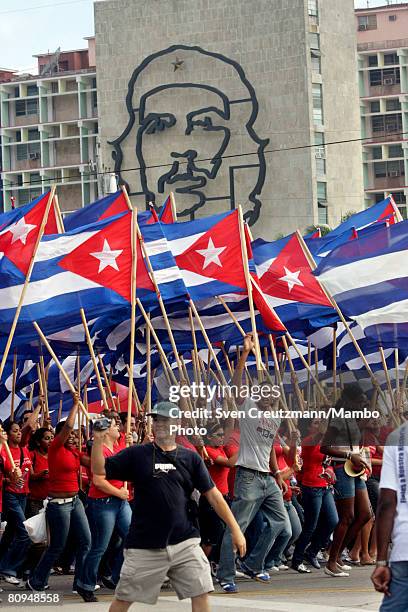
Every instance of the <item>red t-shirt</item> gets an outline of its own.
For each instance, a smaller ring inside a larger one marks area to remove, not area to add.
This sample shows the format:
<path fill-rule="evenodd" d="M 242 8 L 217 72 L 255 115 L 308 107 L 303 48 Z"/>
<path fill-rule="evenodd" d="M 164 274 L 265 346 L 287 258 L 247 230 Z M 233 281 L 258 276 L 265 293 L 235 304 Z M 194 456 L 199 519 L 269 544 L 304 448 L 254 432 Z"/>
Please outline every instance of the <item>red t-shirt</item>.
<path fill-rule="evenodd" d="M 97 488 L 93 482 L 92 475 L 91 477 L 91 485 L 89 490 L 88 497 L 93 498 L 107 498 L 112 496 L 104 492 Z M 103 454 L 105 458 L 110 457 L 116 454 L 120 450 L 118 449 L 110 450 L 107 446 L 103 445 Z M 119 489 L 124 486 L 124 481 L 112 480 L 107 480 L 110 484 Z"/>
<path fill-rule="evenodd" d="M 383 454 L 377 450 L 377 446 L 381 445 L 376 435 L 372 432 L 366 432 L 364 436 L 364 445 L 370 447 L 370 453 L 371 459 L 383 459 Z M 372 475 L 380 478 L 382 465 L 372 465 Z"/>
<path fill-rule="evenodd" d="M 6 458 L 4 447 L 2 447 L 0 453 L 0 514 L 2 511 L 2 493 L 3 487 L 4 473 Z"/>
<path fill-rule="evenodd" d="M 228 481 L 228 476 L 230 468 L 226 466 L 219 465 L 215 464 L 209 466 L 208 470 L 216 486 L 223 495 L 227 494 L 229 490 Z M 214 461 L 219 457 L 228 458 L 223 447 L 222 446 L 218 447 L 206 446 L 206 449 L 209 457 Z"/>
<path fill-rule="evenodd" d="M 312 445 L 313 436 L 308 436 L 303 440 L 302 447 L 302 458 L 303 462 L 302 469 L 302 476 L 301 481 L 303 486 L 325 488 L 327 484 L 326 480 L 318 475 L 322 474 L 323 468 L 322 463 L 326 455 L 320 452 L 320 444 Z"/>
<path fill-rule="evenodd" d="M 125 448 L 126 448 L 126 433 L 124 432 L 120 432 L 119 438 L 115 444 L 115 446 L 117 449 L 119 451 Z"/>
<path fill-rule="evenodd" d="M 190 442 L 186 436 L 182 435 L 178 436 L 176 436 L 176 444 L 183 446 L 183 447 L 198 453 L 197 448 Z"/>
<path fill-rule="evenodd" d="M 29 483 L 30 489 L 30 498 L 38 500 L 44 500 L 48 496 L 49 482 L 49 476 L 40 480 L 33 480 L 31 477 Z M 39 450 L 35 450 L 30 452 L 31 461 L 32 461 L 33 470 L 35 474 L 43 471 L 44 470 L 48 469 L 48 455 L 45 456 L 38 451 Z"/>
<path fill-rule="evenodd" d="M 23 487 L 19 487 L 15 484 L 10 482 L 6 484 L 5 490 L 9 492 L 20 494 L 29 494 L 29 478 L 32 464 L 29 452 L 27 447 L 14 447 L 10 446 L 10 451 L 16 467 L 20 467 L 24 481 Z M 5 472 L 11 473 L 12 469 L 12 465 L 7 456 L 5 456 Z M 21 457 L 22 456 L 23 460 L 21 463 Z"/>
<path fill-rule="evenodd" d="M 229 458 L 239 451 L 240 438 L 240 434 L 239 430 L 233 430 L 227 440 L 223 447 L 227 457 Z M 228 479 L 228 485 L 230 498 L 233 499 L 234 493 L 234 487 L 236 472 L 236 467 L 229 468 Z"/>
<path fill-rule="evenodd" d="M 282 445 L 278 442 L 274 442 L 275 453 L 278 467 L 279 470 L 283 471 L 287 469 L 288 465 L 285 458 Z M 287 490 L 283 497 L 284 501 L 290 501 L 292 497 L 292 490 L 290 484 L 290 479 L 286 479 L 285 481 L 287 485 Z"/>
<path fill-rule="evenodd" d="M 80 464 L 80 455 L 79 450 L 73 447 L 70 449 L 65 448 L 65 446 L 61 444 L 60 437 L 57 435 L 51 443 L 49 447 L 48 455 L 49 465 L 49 490 L 53 491 L 68 492 L 78 492 L 79 488 L 79 480 L 78 480 Z"/>

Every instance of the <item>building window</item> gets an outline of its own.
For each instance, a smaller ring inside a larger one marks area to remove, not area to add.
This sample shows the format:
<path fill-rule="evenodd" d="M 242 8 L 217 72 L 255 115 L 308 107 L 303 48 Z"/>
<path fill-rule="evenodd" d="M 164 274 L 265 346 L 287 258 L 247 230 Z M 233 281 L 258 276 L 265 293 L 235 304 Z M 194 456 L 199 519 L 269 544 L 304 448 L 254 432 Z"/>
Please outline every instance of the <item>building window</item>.
<path fill-rule="evenodd" d="M 20 96 L 19 89 L 18 85 L 17 87 L 14 88 L 14 97 L 17 98 Z"/>
<path fill-rule="evenodd" d="M 397 205 L 401 205 L 405 206 L 406 204 L 406 197 L 404 193 L 405 192 L 396 192 L 392 194 L 394 200 Z"/>
<path fill-rule="evenodd" d="M 321 59 L 319 54 L 318 56 L 315 52 L 311 52 L 311 59 L 312 73 L 317 74 L 321 74 Z"/>
<path fill-rule="evenodd" d="M 378 100 L 370 103 L 370 112 L 372 113 L 376 113 L 380 112 L 380 101 Z"/>
<path fill-rule="evenodd" d="M 27 96 L 37 96 L 38 94 L 38 89 L 37 85 L 28 85 L 27 88 Z"/>
<path fill-rule="evenodd" d="M 323 125 L 323 111 L 322 88 L 322 84 L 312 84 L 313 106 L 313 119 L 314 125 Z"/>
<path fill-rule="evenodd" d="M 384 54 L 384 65 L 397 65 L 399 64 L 399 60 L 398 55 L 395 51 L 394 53 L 388 53 Z"/>
<path fill-rule="evenodd" d="M 382 84 L 382 71 L 380 70 L 373 70 L 369 72 L 369 76 L 370 86 L 377 86 Z"/>
<path fill-rule="evenodd" d="M 40 183 L 41 181 L 41 177 L 39 173 L 31 173 L 30 176 L 30 184 Z"/>
<path fill-rule="evenodd" d="M 400 157 L 402 158 L 404 156 L 403 151 L 402 145 L 400 144 L 397 144 L 393 145 L 389 145 L 388 150 L 388 157 L 391 158 L 396 158 Z"/>
<path fill-rule="evenodd" d="M 394 161 L 375 163 L 374 166 L 374 174 L 375 178 L 383 178 L 387 177 L 390 178 L 394 178 L 405 175 L 404 164 L 403 159 L 398 161 Z"/>
<path fill-rule="evenodd" d="M 318 4 L 317 0 L 308 0 L 308 15 L 311 16 L 317 17 L 318 15 Z"/>
<path fill-rule="evenodd" d="M 321 158 L 316 158 L 316 172 L 317 176 L 322 176 L 324 177 L 326 173 L 326 160 Z"/>
<path fill-rule="evenodd" d="M 394 133 L 399 134 L 402 130 L 402 119 L 400 114 L 392 114 L 388 115 L 376 116 L 371 117 L 371 124 L 373 133 L 385 132 L 388 134 Z"/>
<path fill-rule="evenodd" d="M 19 195 L 19 204 L 20 206 L 27 203 L 41 195 L 41 191 L 39 190 L 23 189 L 25 190 L 20 190 Z"/>
<path fill-rule="evenodd" d="M 58 64 L 59 71 L 63 72 L 69 70 L 69 65 L 68 61 L 64 60 L 63 61 L 59 61 Z"/>
<path fill-rule="evenodd" d="M 368 15 L 358 16 L 358 30 L 362 31 L 365 30 L 370 30 L 377 29 L 377 17 L 374 13 L 374 15 Z"/>
<path fill-rule="evenodd" d="M 326 202 L 327 198 L 327 186 L 326 182 L 317 182 L 317 199 L 322 202 Z"/>
<path fill-rule="evenodd" d="M 51 93 L 58 93 L 59 91 L 59 86 L 58 81 L 55 81 L 51 83 Z"/>
<path fill-rule="evenodd" d="M 327 225 L 328 223 L 328 211 L 327 206 L 324 205 L 319 202 L 318 203 L 318 223 L 321 224 Z"/>
<path fill-rule="evenodd" d="M 38 111 L 38 100 L 18 100 L 15 105 L 16 115 L 17 116 L 36 115 Z"/>
<path fill-rule="evenodd" d="M 32 160 L 36 160 L 40 158 L 40 143 L 32 143 L 30 144 L 25 143 L 17 145 L 16 150 L 16 157 L 17 161 L 21 161 L 29 159 Z"/>
<path fill-rule="evenodd" d="M 398 68 L 390 68 L 388 69 L 384 69 L 382 74 L 383 78 L 383 85 L 391 85 L 395 84 L 400 83 L 400 69 Z"/>
<path fill-rule="evenodd" d="M 40 140 L 40 134 L 38 129 L 34 128 L 35 129 L 29 129 L 28 132 L 28 139 L 29 141 Z"/>
<path fill-rule="evenodd" d="M 397 15 L 393 14 L 395 15 L 389 15 L 388 20 L 389 18 L 389 21 L 393 22 L 397 20 Z"/>
<path fill-rule="evenodd" d="M 309 35 L 310 48 L 314 50 L 320 50 L 320 38 L 318 33 L 314 33 L 310 32 Z"/>
<path fill-rule="evenodd" d="M 380 146 L 378 147 L 372 147 L 371 152 L 372 150 L 372 159 L 378 160 L 382 159 L 382 147 Z"/>
<path fill-rule="evenodd" d="M 378 193 L 375 193 L 374 196 L 375 203 L 377 203 L 381 202 L 385 199 L 384 197 L 384 193 L 382 192 Z"/>
<path fill-rule="evenodd" d="M 369 67 L 373 67 L 378 66 L 378 56 L 376 55 L 372 55 L 368 56 L 368 65 Z"/>
<path fill-rule="evenodd" d="M 392 111 L 401 110 L 401 104 L 398 98 L 396 98 L 392 99 L 386 100 L 386 111 Z"/>

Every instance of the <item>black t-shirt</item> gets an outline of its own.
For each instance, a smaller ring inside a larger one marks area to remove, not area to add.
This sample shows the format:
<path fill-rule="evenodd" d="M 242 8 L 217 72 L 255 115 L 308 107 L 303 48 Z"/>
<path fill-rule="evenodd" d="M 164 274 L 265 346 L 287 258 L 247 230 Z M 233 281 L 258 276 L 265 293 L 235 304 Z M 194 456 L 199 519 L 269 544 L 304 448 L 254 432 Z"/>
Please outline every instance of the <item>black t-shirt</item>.
<path fill-rule="evenodd" d="M 175 450 L 166 452 L 153 444 L 132 446 L 105 460 L 106 476 L 108 480 L 119 480 L 133 482 L 135 489 L 131 524 L 125 546 L 129 548 L 138 548 L 155 549 L 178 543 L 192 537 L 199 537 L 199 531 L 193 524 L 188 511 L 189 498 L 195 488 L 203 494 L 215 486 L 202 459 L 197 453 L 180 446 Z"/>

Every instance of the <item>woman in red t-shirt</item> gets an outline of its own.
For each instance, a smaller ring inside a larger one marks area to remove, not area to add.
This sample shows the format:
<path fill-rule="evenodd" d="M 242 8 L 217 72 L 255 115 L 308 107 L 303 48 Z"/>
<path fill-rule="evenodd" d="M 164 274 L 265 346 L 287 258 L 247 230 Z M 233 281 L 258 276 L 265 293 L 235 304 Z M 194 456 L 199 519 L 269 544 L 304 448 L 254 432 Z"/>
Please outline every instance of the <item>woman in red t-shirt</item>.
<path fill-rule="evenodd" d="M 8 438 L 9 449 L 14 463 L 14 467 L 7 455 L 3 466 L 7 477 L 5 484 L 3 496 L 4 511 L 7 524 L 0 547 L 1 553 L 0 572 L 8 583 L 18 585 L 19 581 L 17 574 L 25 559 L 25 555 L 31 542 L 24 525 L 26 504 L 29 490 L 29 478 L 31 471 L 31 460 L 27 446 L 20 446 L 21 440 L 21 429 L 17 422 L 10 421 L 5 428 Z"/>
<path fill-rule="evenodd" d="M 228 491 L 228 475 L 230 468 L 235 465 L 238 456 L 238 452 L 228 458 L 223 447 L 224 437 L 224 431 L 222 426 L 217 423 L 209 427 L 207 432 L 205 448 L 210 460 L 210 464 L 207 464 L 208 470 L 214 483 L 228 503 L 229 502 Z M 208 502 L 205 496 L 201 495 L 199 502 L 199 519 L 202 547 L 207 557 L 211 556 L 213 561 L 217 562 L 219 554 L 219 546 L 221 542 L 225 528 L 225 525 Z M 213 546 L 216 550 L 212 554 Z"/>
<path fill-rule="evenodd" d="M 37 514 L 42 509 L 44 500 L 48 497 L 49 478 L 48 459 L 48 449 L 55 435 L 47 428 L 43 427 L 35 431 L 30 440 L 29 446 L 32 465 L 32 470 L 29 481 L 30 490 L 28 499 L 26 516 L 28 518 Z"/>
<path fill-rule="evenodd" d="M 308 435 L 302 442 L 302 473 L 301 482 L 302 504 L 304 511 L 304 523 L 302 532 L 296 544 L 292 560 L 292 567 L 297 570 L 305 558 L 314 568 L 319 569 L 320 565 L 317 559 L 317 554 L 327 541 L 338 523 L 338 517 L 331 484 L 332 473 L 323 466 L 325 455 L 320 452 L 320 445 L 323 435 L 321 427 L 324 423 L 319 419 L 313 419 L 310 426 Z"/>
<path fill-rule="evenodd" d="M 49 501 L 47 506 L 46 513 L 50 536 L 49 546 L 27 582 L 27 586 L 33 590 L 41 591 L 46 587 L 49 575 L 54 563 L 62 552 L 66 544 L 70 528 L 75 535 L 77 542 L 77 550 L 73 590 L 76 590 L 78 576 L 81 574 L 84 561 L 91 545 L 91 535 L 84 507 L 78 495 L 79 489 L 79 472 L 80 464 L 89 465 L 90 461 L 89 457 L 81 456 L 79 451 L 75 446 L 75 439 L 73 431 L 79 407 L 79 396 L 75 393 L 73 406 L 66 421 L 62 421 L 56 426 L 54 439 L 51 443 L 48 451 L 49 467 Z"/>
<path fill-rule="evenodd" d="M 129 492 L 122 481 L 114 480 L 108 480 L 104 477 L 95 475 L 91 478 L 92 483 L 89 490 L 87 511 L 92 537 L 92 546 L 85 560 L 83 571 L 78 580 L 77 591 L 86 601 L 94 601 L 93 592 L 96 586 L 99 564 L 109 544 L 113 532 L 115 529 L 124 543 L 131 521 L 131 509 L 128 502 Z M 116 446 L 120 433 L 116 419 L 112 415 L 110 427 L 105 431 L 103 453 L 105 458 L 113 456 L 122 450 Z M 112 570 L 112 580 L 115 584 L 119 578 L 120 569 L 123 562 L 122 548 L 116 554 Z"/>

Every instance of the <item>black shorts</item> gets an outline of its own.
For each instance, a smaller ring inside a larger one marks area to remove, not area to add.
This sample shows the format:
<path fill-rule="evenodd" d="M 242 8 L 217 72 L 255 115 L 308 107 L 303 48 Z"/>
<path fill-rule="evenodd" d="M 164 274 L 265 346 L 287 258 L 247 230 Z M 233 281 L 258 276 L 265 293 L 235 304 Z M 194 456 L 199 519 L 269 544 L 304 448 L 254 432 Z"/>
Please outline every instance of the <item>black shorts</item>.
<path fill-rule="evenodd" d="M 223 522 L 209 503 L 204 495 L 201 495 L 199 501 L 199 521 L 201 540 L 201 544 L 215 546 L 220 543 L 224 533 L 225 525 Z M 224 495 L 224 499 L 229 503 L 227 497 Z"/>

